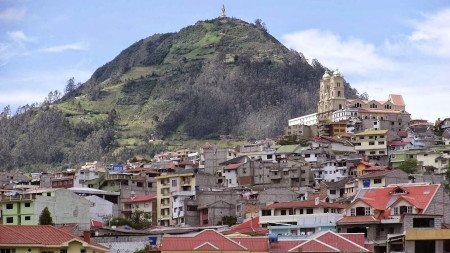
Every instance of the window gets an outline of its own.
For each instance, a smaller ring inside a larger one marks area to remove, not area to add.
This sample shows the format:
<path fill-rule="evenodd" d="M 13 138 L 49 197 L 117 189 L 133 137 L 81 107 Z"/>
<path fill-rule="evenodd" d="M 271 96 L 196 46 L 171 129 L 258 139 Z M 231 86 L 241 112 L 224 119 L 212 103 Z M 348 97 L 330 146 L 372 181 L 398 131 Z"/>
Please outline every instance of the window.
<path fill-rule="evenodd" d="M 25 215 L 24 220 L 30 221 L 28 220 L 31 220 L 31 216 L 26 216 Z"/>
<path fill-rule="evenodd" d="M 372 145 L 376 144 L 372 141 L 368 143 L 370 144 L 368 145 Z"/>
<path fill-rule="evenodd" d="M 271 216 L 271 210 L 262 210 L 262 216 Z"/>
<path fill-rule="evenodd" d="M 86 249 L 82 249 L 81 248 L 80 253 L 86 253 Z"/>
<path fill-rule="evenodd" d="M 14 253 L 17 251 L 14 249 L 2 248 L 1 250 L 0 248 L 0 252 L 3 253 Z"/>
<path fill-rule="evenodd" d="M 305 154 L 305 158 L 309 158 L 310 156 L 310 154 Z"/>
<path fill-rule="evenodd" d="M 6 223 L 9 224 L 13 223 L 14 221 L 13 217 L 7 217 L 6 219 Z"/>
<path fill-rule="evenodd" d="M 287 215 L 286 210 L 281 210 L 280 213 L 282 215 L 286 215 L 286 213 Z"/>
<path fill-rule="evenodd" d="M 350 211 L 350 216 L 356 216 L 356 209 L 355 208 L 351 208 Z"/>
<path fill-rule="evenodd" d="M 25 203 L 24 204 L 25 207 L 30 207 L 31 205 L 31 203 L 29 202 L 27 202 Z"/>
<path fill-rule="evenodd" d="M 434 228 L 434 218 L 413 218 L 413 228 Z"/>
<path fill-rule="evenodd" d="M 335 195 L 336 194 L 336 190 L 330 190 L 330 194 Z"/>
<path fill-rule="evenodd" d="M 300 213 L 300 214 L 304 214 L 304 210 L 303 209 L 299 209 Z"/>
<path fill-rule="evenodd" d="M 137 182 L 137 185 L 135 186 L 139 187 L 143 187 L 143 182 Z"/>
<path fill-rule="evenodd" d="M 148 182 L 147 185 L 148 188 L 152 188 L 152 182 Z"/>
<path fill-rule="evenodd" d="M 376 151 L 370 151 L 370 154 L 376 154 Z"/>
<path fill-rule="evenodd" d="M 62 249 L 61 248 L 60 253 L 67 253 L 67 249 Z"/>
<path fill-rule="evenodd" d="M 365 216 L 370 216 L 371 214 L 371 208 L 367 207 L 365 209 Z"/>
<path fill-rule="evenodd" d="M 378 144 L 380 145 L 382 145 L 386 142 L 382 141 L 379 141 Z"/>
<path fill-rule="evenodd" d="M 382 179 L 378 178 L 376 179 L 374 179 L 374 184 L 381 184 L 382 183 Z"/>
<path fill-rule="evenodd" d="M 6 209 L 13 209 L 13 204 L 6 204 Z"/>
<path fill-rule="evenodd" d="M 176 187 L 177 185 L 177 181 L 175 180 L 173 180 L 171 181 L 172 187 Z"/>
<path fill-rule="evenodd" d="M 273 155 L 267 155 L 267 159 L 272 159 Z"/>
<path fill-rule="evenodd" d="M 283 171 L 283 175 L 289 175 L 289 171 Z"/>
<path fill-rule="evenodd" d="M 399 215 L 399 208 L 398 207 L 394 207 L 394 215 Z"/>
<path fill-rule="evenodd" d="M 312 208 L 308 208 L 307 210 L 306 208 L 306 214 L 313 214 L 313 209 Z"/>

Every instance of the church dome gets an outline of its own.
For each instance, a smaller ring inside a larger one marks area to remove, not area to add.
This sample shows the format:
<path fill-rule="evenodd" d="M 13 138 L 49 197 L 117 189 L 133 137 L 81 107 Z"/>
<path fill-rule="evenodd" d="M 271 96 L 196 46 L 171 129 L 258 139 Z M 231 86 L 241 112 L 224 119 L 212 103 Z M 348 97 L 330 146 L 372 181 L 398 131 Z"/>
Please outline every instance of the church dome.
<path fill-rule="evenodd" d="M 341 77 L 341 72 L 337 69 L 333 72 L 333 76 L 336 76 Z"/>
<path fill-rule="evenodd" d="M 328 71 L 325 71 L 325 72 L 322 78 L 325 79 L 330 79 L 330 75 L 329 75 Z"/>

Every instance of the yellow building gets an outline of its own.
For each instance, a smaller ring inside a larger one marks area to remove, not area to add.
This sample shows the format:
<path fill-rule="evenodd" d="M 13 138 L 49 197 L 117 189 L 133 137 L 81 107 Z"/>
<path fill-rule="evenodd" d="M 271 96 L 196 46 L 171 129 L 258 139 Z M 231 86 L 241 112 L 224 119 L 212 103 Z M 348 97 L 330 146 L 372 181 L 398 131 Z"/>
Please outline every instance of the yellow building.
<path fill-rule="evenodd" d="M 85 232 L 83 238 L 79 237 L 76 235 L 72 234 L 65 229 L 47 225 L 0 225 L 0 250 L 4 253 L 38 253 L 47 252 L 70 253 L 104 253 L 109 252 L 108 248 L 96 243 L 90 241 L 90 231 Z"/>
<path fill-rule="evenodd" d="M 184 215 L 184 200 L 191 198 L 195 195 L 195 191 L 196 181 L 193 173 L 175 173 L 173 174 L 163 174 L 160 176 L 156 177 L 157 185 L 157 216 L 158 224 L 162 226 L 166 226 L 180 224 L 185 224 Z"/>
<path fill-rule="evenodd" d="M 379 130 L 369 129 L 365 131 L 354 135 L 353 140 L 354 145 L 357 152 L 370 158 L 378 157 L 387 155 L 387 141 L 386 137 L 388 130 Z"/>

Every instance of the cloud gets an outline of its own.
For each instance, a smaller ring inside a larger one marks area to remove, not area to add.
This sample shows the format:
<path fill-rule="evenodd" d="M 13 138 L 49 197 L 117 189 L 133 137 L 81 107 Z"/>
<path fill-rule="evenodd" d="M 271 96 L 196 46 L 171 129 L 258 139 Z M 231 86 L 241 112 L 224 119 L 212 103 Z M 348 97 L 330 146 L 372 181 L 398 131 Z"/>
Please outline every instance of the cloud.
<path fill-rule="evenodd" d="M 0 76 L 0 109 L 9 104 L 14 108 L 27 104 L 30 104 L 36 102 L 42 102 L 49 92 L 56 90 L 62 91 L 64 88 L 68 79 L 75 76 L 75 82 L 84 82 L 89 78 L 92 73 L 92 70 L 88 70 L 82 67 L 72 66 L 73 67 L 61 68 L 57 68 L 51 71 L 43 70 L 40 71 L 36 70 L 23 73 L 19 76 Z"/>
<path fill-rule="evenodd" d="M 87 45 L 85 43 L 79 42 L 74 43 L 69 44 L 54 46 L 40 49 L 37 51 L 44 52 L 53 53 L 57 53 L 69 50 L 82 51 L 84 51 L 88 49 Z"/>
<path fill-rule="evenodd" d="M 373 44 L 365 42 L 363 40 L 356 38 L 343 39 L 337 34 L 327 31 L 323 31 L 316 29 L 311 29 L 284 35 L 282 39 L 285 45 L 298 51 L 303 53 L 307 57 L 318 59 L 321 63 L 332 68 L 341 68 L 345 73 L 350 74 L 364 75 L 371 71 L 382 70 L 392 70 L 396 68 L 396 64 L 392 61 L 386 58 L 381 56 L 376 52 L 376 48 Z"/>
<path fill-rule="evenodd" d="M 422 118 L 433 122 L 439 117 L 450 117 L 450 107 L 447 102 L 450 89 L 448 83 L 448 71 L 450 67 L 450 16 L 450 7 L 433 13 L 423 14 L 420 19 L 408 23 L 410 31 L 403 34 L 395 34 L 385 39 L 384 43 L 377 45 L 367 42 L 359 38 L 342 38 L 339 34 L 315 29 L 301 31 L 283 36 L 285 45 L 303 53 L 307 57 L 316 58 L 327 67 L 341 69 L 348 82 L 360 92 L 367 92 L 370 98 L 378 100 L 386 100 L 389 94 L 402 94 L 406 103 L 406 110 L 411 113 L 413 118 Z"/>
<path fill-rule="evenodd" d="M 44 92 L 38 92 L 30 90 L 26 90 L 24 91 L 18 91 L 4 92 L 0 93 L 0 104 L 4 106 L 8 105 L 13 105 L 13 107 L 19 106 L 27 104 L 31 104 L 35 102 L 38 102 L 43 101 L 47 94 Z"/>
<path fill-rule="evenodd" d="M 8 8 L 8 9 L 1 11 L 0 12 L 0 21 L 15 21 L 20 20 L 25 16 L 26 12 L 26 10 L 25 9 L 17 8 Z"/>
<path fill-rule="evenodd" d="M 19 30 L 20 31 L 15 31 L 9 32 L 7 33 L 9 37 L 9 38 L 18 43 L 28 42 L 32 42 L 35 41 L 34 39 L 27 36 L 24 32 Z"/>
<path fill-rule="evenodd" d="M 425 14 L 423 20 L 418 21 L 414 22 L 414 30 L 408 37 L 409 41 L 424 53 L 440 57 L 450 57 L 450 8 L 430 14 Z"/>

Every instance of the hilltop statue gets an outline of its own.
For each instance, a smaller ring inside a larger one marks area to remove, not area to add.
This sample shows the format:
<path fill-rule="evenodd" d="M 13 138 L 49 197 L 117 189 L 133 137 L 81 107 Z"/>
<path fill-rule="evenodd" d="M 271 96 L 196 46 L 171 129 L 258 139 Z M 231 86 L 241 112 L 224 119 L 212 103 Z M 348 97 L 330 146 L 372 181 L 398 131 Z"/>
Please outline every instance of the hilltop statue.
<path fill-rule="evenodd" d="M 226 12 L 225 7 L 223 3 L 221 11 L 221 16 L 219 17 L 224 18 L 226 17 L 225 10 Z"/>

